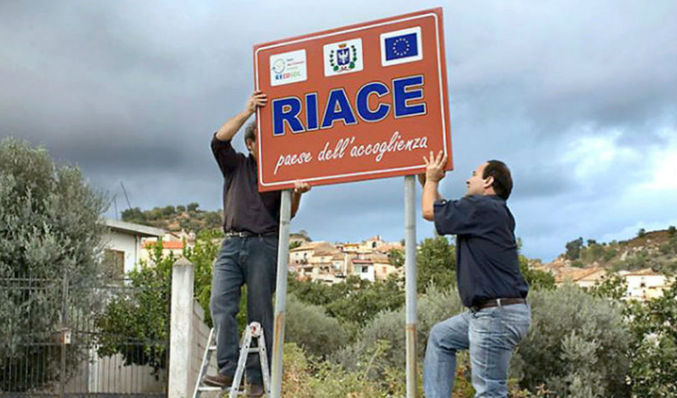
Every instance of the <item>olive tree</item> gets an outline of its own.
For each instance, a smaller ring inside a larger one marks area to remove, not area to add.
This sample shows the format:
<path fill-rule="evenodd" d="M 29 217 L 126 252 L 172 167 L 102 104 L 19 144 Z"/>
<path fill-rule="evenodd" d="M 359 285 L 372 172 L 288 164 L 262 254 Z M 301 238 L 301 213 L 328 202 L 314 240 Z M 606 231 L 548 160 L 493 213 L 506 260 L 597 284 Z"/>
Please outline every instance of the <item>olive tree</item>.
<path fill-rule="evenodd" d="M 50 383 L 58 376 L 58 369 L 53 362 L 61 357 L 50 344 L 54 343 L 63 321 L 62 305 L 64 297 L 64 289 L 68 290 L 68 313 L 72 316 L 88 314 L 98 300 L 94 297 L 95 289 L 88 288 L 95 282 L 100 269 L 100 252 L 104 228 L 100 222 L 100 215 L 106 206 L 103 196 L 88 185 L 77 167 L 56 165 L 45 149 L 33 147 L 27 142 L 9 138 L 0 141 L 0 288 L 0 333 L 4 341 L 0 346 L 0 374 L 13 374 L 12 378 L 0 376 L 0 391 L 24 391 Z M 70 365 L 79 360 L 84 349 L 69 348 L 67 361 Z"/>

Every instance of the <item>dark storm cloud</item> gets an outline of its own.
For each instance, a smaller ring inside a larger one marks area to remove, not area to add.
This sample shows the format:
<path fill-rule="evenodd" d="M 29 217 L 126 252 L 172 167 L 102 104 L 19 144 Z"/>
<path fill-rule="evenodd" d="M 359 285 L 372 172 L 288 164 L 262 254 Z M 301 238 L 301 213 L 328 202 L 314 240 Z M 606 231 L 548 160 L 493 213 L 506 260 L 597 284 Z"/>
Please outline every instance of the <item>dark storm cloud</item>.
<path fill-rule="evenodd" d="M 478 164 L 492 157 L 507 161 L 515 177 L 513 204 L 527 254 L 549 258 L 560 252 L 563 242 L 585 234 L 597 237 L 629 225 L 675 219 L 674 211 L 660 208 L 640 212 L 642 196 L 625 195 L 627 189 L 651 179 L 653 163 L 638 160 L 675 143 L 661 130 L 677 131 L 677 23 L 675 2 L 610 1 L 606 2 L 560 1 L 520 3 L 492 2 L 456 2 L 443 6 L 455 166 L 440 186 L 445 197 L 463 195 L 467 176 Z M 14 135 L 45 146 L 56 159 L 78 164 L 95 185 L 109 191 L 122 209 L 120 181 L 124 182 L 132 205 L 144 208 L 197 201 L 207 210 L 221 207 L 221 178 L 208 149 L 212 132 L 243 107 L 252 86 L 251 46 L 257 43 L 431 7 L 439 4 L 395 1 L 378 5 L 362 2 L 320 3 L 302 0 L 297 2 L 203 3 L 190 5 L 162 1 L 68 2 L 3 2 L 0 7 L 0 136 Z M 315 239 L 341 240 L 360 239 L 377 234 L 396 241 L 402 237 L 403 178 L 315 188 L 304 201 L 303 208 L 291 226 L 308 230 Z M 419 237 L 431 236 L 431 224 L 418 224 Z M 662 191 L 651 191 L 644 198 L 661 204 Z M 244 150 L 240 137 L 235 138 L 236 149 Z"/>

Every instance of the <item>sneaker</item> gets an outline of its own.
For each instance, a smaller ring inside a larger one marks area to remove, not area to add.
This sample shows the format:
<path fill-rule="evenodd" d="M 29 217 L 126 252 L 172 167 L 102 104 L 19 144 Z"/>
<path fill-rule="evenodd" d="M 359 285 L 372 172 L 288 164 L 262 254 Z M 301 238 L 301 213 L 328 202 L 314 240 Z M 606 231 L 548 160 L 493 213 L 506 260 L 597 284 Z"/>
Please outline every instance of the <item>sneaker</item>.
<path fill-rule="evenodd" d="M 264 391 L 263 386 L 256 384 L 248 384 L 247 387 L 247 397 L 263 397 L 264 395 Z"/>
<path fill-rule="evenodd" d="M 231 387 L 234 377 L 218 373 L 215 375 L 206 375 L 203 380 L 204 384 L 208 386 L 224 388 Z"/>

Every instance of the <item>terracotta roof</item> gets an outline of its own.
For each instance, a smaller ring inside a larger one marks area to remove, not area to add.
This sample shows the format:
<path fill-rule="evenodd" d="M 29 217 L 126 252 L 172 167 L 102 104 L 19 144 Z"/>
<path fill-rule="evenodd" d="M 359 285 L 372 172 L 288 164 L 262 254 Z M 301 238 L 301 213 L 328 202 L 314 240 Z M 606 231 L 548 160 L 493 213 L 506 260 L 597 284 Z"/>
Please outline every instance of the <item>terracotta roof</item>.
<path fill-rule="evenodd" d="M 623 276 L 663 276 L 663 274 L 656 272 L 650 268 L 647 268 L 643 269 L 637 270 L 626 272 L 628 273 L 623 273 Z"/>
<path fill-rule="evenodd" d="M 321 247 L 326 248 L 333 248 L 333 245 L 325 241 L 317 241 L 313 242 L 309 242 L 290 250 L 290 252 L 295 252 L 312 250 L 316 250 Z"/>
<path fill-rule="evenodd" d="M 184 247 L 184 242 L 182 241 L 162 241 L 162 245 L 163 249 L 174 250 L 179 249 L 183 249 Z M 143 243 L 143 247 L 147 249 L 148 248 L 156 244 L 156 241 L 146 241 Z"/>
<path fill-rule="evenodd" d="M 576 268 L 570 268 L 562 268 L 560 273 L 555 277 L 556 282 L 561 282 L 565 280 L 569 280 L 573 282 L 579 281 L 587 278 L 587 277 L 599 272 L 600 271 L 607 272 L 602 268 L 582 268 L 584 269 Z"/>
<path fill-rule="evenodd" d="M 353 264 L 373 264 L 373 261 L 370 260 L 354 259 L 352 261 Z"/>

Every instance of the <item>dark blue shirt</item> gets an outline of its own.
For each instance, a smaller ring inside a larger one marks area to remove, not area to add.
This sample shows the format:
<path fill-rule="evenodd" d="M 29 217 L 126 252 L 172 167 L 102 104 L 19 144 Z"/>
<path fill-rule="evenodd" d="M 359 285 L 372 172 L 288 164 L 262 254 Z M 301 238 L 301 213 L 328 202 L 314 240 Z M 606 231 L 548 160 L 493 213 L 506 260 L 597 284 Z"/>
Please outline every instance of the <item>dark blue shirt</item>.
<path fill-rule="evenodd" d="M 470 307 L 486 300 L 500 298 L 527 298 L 528 286 L 520 271 L 516 241 L 514 235 L 515 221 L 505 201 L 497 196 L 470 195 L 454 201 L 437 201 L 434 206 L 434 223 L 439 234 L 455 234 L 457 241 L 457 280 L 459 293 L 464 306 Z"/>
<path fill-rule="evenodd" d="M 214 134 L 211 144 L 211 149 L 224 177 L 223 195 L 224 222 L 223 227 L 226 232 L 234 231 L 268 235 L 276 235 L 279 228 L 279 213 L 281 197 L 281 191 L 258 192 L 257 168 L 256 162 L 252 156 L 246 156 L 235 151 L 230 141 L 219 141 Z"/>

